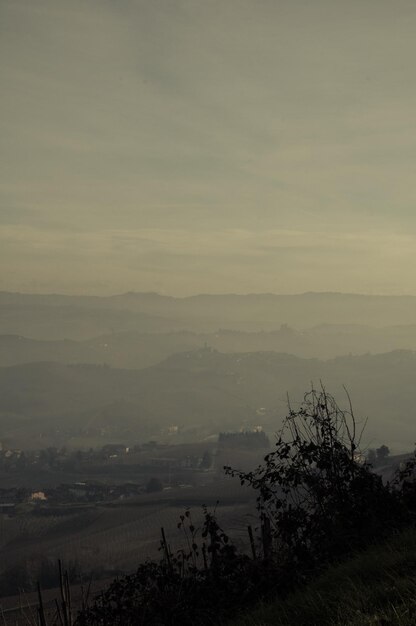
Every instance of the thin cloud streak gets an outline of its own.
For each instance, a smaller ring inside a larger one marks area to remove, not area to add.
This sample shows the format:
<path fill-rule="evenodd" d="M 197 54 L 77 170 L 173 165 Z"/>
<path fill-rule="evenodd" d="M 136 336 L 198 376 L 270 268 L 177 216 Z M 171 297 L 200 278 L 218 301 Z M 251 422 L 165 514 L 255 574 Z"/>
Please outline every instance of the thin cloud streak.
<path fill-rule="evenodd" d="M 237 229 L 204 232 L 181 229 L 148 229 L 66 233 L 10 225 L 2 230 L 0 238 L 0 261 L 5 271 L 0 284 L 1 289 L 9 289 L 6 273 L 13 271 L 18 289 L 28 289 L 27 268 L 30 263 L 37 277 L 38 290 L 46 289 L 48 284 L 58 281 L 62 292 L 112 293 L 116 284 L 120 292 L 135 289 L 153 290 L 155 284 L 163 293 L 185 295 L 200 292 L 258 292 L 262 291 L 291 292 L 334 290 L 385 293 L 382 285 L 391 280 L 390 293 L 411 293 L 412 279 L 412 268 L 416 262 L 416 236 L 382 232 L 344 233 L 321 231 L 252 231 Z M 371 285 L 361 267 L 372 268 Z M 78 275 L 78 290 L 74 285 L 73 275 Z M 395 279 L 400 274 L 401 282 Z M 286 281 L 289 275 L 289 290 Z"/>

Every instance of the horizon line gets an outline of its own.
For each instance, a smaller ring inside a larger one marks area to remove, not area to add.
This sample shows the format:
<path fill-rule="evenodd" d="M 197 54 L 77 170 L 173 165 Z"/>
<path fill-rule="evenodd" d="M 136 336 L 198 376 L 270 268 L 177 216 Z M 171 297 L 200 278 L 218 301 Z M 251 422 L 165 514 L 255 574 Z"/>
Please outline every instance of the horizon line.
<path fill-rule="evenodd" d="M 358 297 L 381 298 L 415 298 L 416 294 L 402 293 L 403 294 L 381 293 L 350 292 L 334 291 L 318 291 L 308 290 L 310 291 L 288 293 L 264 292 L 246 292 L 242 293 L 234 292 L 199 292 L 187 295 L 175 295 L 154 291 L 133 291 L 119 292 L 108 294 L 67 293 L 52 291 L 53 292 L 12 291 L 1 289 L 0 295 L 53 297 L 82 298 L 97 298 L 101 299 L 122 297 L 129 296 L 154 296 L 173 299 L 183 300 L 201 297 L 256 297 L 254 296 L 285 297 L 318 296 L 345 296 Z"/>

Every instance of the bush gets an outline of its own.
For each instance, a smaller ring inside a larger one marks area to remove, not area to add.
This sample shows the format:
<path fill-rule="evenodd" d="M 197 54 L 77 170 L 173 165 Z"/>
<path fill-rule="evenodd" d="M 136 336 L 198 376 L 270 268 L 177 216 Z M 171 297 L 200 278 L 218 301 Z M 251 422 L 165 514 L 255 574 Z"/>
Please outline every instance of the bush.
<path fill-rule="evenodd" d="M 246 473 L 227 467 L 225 472 L 239 478 L 242 484 L 249 483 L 259 494 L 257 500 L 261 518 L 269 521 L 271 540 L 287 558 L 309 565 L 338 557 L 356 547 L 363 545 L 373 537 L 392 528 L 401 515 L 401 505 L 396 493 L 382 483 L 381 477 L 373 473 L 369 464 L 360 462 L 361 456 L 359 449 L 361 433 L 357 433 L 357 425 L 350 402 L 348 410 L 341 410 L 333 397 L 322 388 L 319 392 L 313 389 L 305 395 L 300 409 L 296 411 L 290 410 L 277 439 L 276 450 L 265 457 L 264 462 L 255 471 Z"/>
<path fill-rule="evenodd" d="M 210 512 L 204 507 L 204 523 L 201 529 L 195 528 L 189 511 L 182 515 L 178 526 L 183 529 L 187 548 L 172 555 L 162 528 L 161 550 L 164 556 L 159 563 L 149 561 L 139 566 L 136 573 L 113 582 L 107 591 L 100 596 L 93 606 L 79 615 L 76 624 L 80 626 L 154 626 L 219 624 L 220 617 L 233 615 L 236 606 L 247 606 L 261 596 L 261 589 L 276 583 L 267 568 L 262 566 L 260 562 L 238 553 L 218 524 L 214 513 Z M 281 570 L 282 582 L 284 577 Z"/>

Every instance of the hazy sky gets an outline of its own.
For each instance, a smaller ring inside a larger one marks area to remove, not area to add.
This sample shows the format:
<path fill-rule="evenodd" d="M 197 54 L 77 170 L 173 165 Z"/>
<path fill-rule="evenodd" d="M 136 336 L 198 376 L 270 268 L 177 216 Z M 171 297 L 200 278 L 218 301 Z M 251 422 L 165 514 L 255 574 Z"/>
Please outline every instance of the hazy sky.
<path fill-rule="evenodd" d="M 43 292 L 102 293 L 149 290 L 181 295 L 199 292 L 291 292 L 332 290 L 377 293 L 415 293 L 416 241 L 416 2 L 408 0 L 0 0 L 0 137 L 0 289 Z"/>

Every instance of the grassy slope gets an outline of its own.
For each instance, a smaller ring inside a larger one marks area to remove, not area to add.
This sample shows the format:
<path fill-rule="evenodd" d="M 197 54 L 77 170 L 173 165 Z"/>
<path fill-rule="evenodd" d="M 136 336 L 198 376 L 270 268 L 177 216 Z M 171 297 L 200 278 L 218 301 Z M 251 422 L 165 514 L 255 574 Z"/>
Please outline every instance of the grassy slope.
<path fill-rule="evenodd" d="M 366 625 L 381 626 L 393 625 L 398 626 L 414 626 L 416 622 L 416 531 L 408 530 L 382 545 L 372 547 L 347 562 L 332 567 L 305 588 L 290 595 L 284 600 L 262 605 L 255 610 L 231 622 L 229 626 L 286 626 L 290 625 L 303 626 L 362 626 Z"/>

